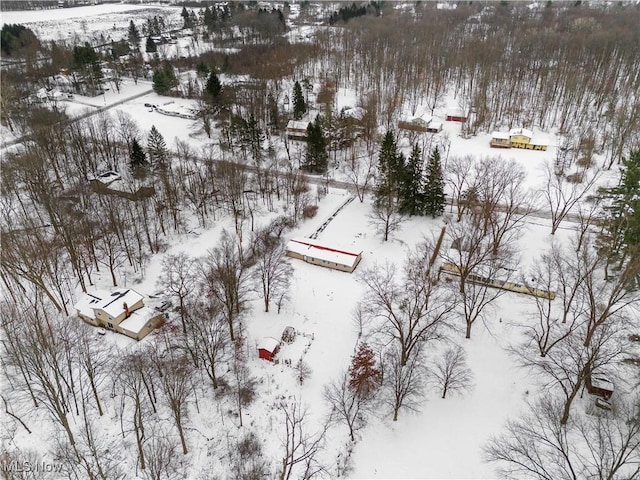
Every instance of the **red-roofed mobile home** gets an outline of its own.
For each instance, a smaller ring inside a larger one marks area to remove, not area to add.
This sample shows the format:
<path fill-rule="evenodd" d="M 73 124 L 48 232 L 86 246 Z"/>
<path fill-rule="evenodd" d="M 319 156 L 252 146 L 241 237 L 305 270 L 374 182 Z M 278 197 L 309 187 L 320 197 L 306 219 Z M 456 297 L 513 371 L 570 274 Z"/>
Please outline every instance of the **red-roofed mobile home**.
<path fill-rule="evenodd" d="M 287 255 L 293 258 L 297 258 L 309 263 L 351 273 L 355 270 L 362 257 L 362 252 L 355 252 L 339 249 L 322 244 L 312 239 L 305 238 L 303 239 L 294 239 L 290 240 L 287 246 Z"/>

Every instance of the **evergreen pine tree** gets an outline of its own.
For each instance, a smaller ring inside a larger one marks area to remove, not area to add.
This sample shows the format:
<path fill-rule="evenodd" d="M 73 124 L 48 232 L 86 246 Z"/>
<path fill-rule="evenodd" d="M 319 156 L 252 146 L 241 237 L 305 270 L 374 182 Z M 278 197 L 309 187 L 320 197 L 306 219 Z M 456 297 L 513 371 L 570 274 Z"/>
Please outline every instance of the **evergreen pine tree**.
<path fill-rule="evenodd" d="M 165 166 L 168 158 L 168 151 L 165 140 L 160 132 L 156 129 L 155 125 L 153 125 L 147 139 L 147 149 L 150 162 L 153 166 Z"/>
<path fill-rule="evenodd" d="M 396 204 L 399 197 L 401 180 L 403 175 L 404 159 L 403 155 L 399 153 L 393 132 L 387 131 L 382 141 L 380 150 L 378 166 L 378 172 L 376 178 L 376 186 L 374 191 L 375 203 L 378 204 L 392 200 Z"/>
<path fill-rule="evenodd" d="M 622 267 L 625 261 L 631 257 L 640 254 L 640 149 L 630 151 L 629 158 L 623 159 L 619 182 L 617 186 L 600 190 L 601 194 L 610 200 L 609 205 L 605 207 L 606 216 L 603 223 L 604 230 L 599 239 L 600 251 L 608 258 L 610 263 L 617 263 L 616 268 Z"/>
<path fill-rule="evenodd" d="M 319 114 L 315 120 L 315 121 L 309 124 L 307 130 L 307 150 L 305 162 L 303 168 L 309 172 L 321 174 L 326 172 L 328 164 L 328 157 L 325 134 L 322 125 L 322 118 Z"/>
<path fill-rule="evenodd" d="M 206 26 L 209 31 L 213 30 L 215 22 L 215 9 L 212 10 L 209 5 L 207 5 L 204 11 L 203 16 L 204 25 Z"/>
<path fill-rule="evenodd" d="M 222 85 L 216 73 L 212 70 L 207 80 L 205 87 L 205 92 L 209 102 L 213 105 L 218 104 L 220 99 L 220 96 L 222 92 Z"/>
<path fill-rule="evenodd" d="M 147 157 L 142 147 L 136 138 L 132 143 L 129 166 L 132 173 L 135 177 L 139 177 L 144 176 L 145 170 L 148 165 Z"/>
<path fill-rule="evenodd" d="M 183 19 L 183 28 L 189 28 L 189 14 L 186 8 L 186 6 L 183 6 L 183 9 L 180 15 Z"/>
<path fill-rule="evenodd" d="M 156 53 L 157 51 L 157 47 L 153 39 L 149 36 L 146 41 L 146 48 L 145 46 L 146 53 Z"/>
<path fill-rule="evenodd" d="M 128 41 L 133 47 L 136 52 L 139 48 L 140 40 L 141 38 L 138 30 L 133 20 L 130 20 L 128 31 Z"/>
<path fill-rule="evenodd" d="M 280 115 L 277 103 L 272 93 L 269 93 L 267 99 L 269 124 L 275 129 L 278 130 L 280 127 Z"/>
<path fill-rule="evenodd" d="M 421 151 L 417 144 L 414 146 L 401 178 L 400 197 L 400 202 L 399 209 L 400 213 L 408 215 L 420 215 L 424 213 L 425 207 L 423 169 L 423 163 Z"/>
<path fill-rule="evenodd" d="M 304 114 L 307 110 L 307 106 L 305 102 L 302 90 L 300 83 L 297 80 L 294 85 L 293 96 L 293 114 L 295 120 L 300 120 Z"/>
<path fill-rule="evenodd" d="M 153 74 L 152 83 L 152 87 L 155 93 L 160 94 L 158 95 L 163 95 L 167 93 L 169 89 L 167 80 L 163 69 L 156 69 Z"/>
<path fill-rule="evenodd" d="M 165 95 L 171 91 L 177 84 L 177 81 L 174 73 L 173 68 L 170 63 L 166 62 L 162 68 L 154 70 L 153 81 L 153 91 L 160 95 Z"/>
<path fill-rule="evenodd" d="M 435 147 L 428 161 L 424 198 L 425 206 L 424 210 L 425 214 L 429 214 L 435 217 L 440 215 L 444 212 L 445 204 L 444 183 L 441 164 L 440 153 L 438 147 Z"/>

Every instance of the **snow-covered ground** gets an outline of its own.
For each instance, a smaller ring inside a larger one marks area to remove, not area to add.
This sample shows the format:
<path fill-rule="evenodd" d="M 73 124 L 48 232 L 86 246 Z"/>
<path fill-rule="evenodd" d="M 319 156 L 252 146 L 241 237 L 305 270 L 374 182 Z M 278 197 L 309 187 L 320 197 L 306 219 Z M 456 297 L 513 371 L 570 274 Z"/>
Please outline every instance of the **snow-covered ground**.
<path fill-rule="evenodd" d="M 23 24 L 33 30 L 41 40 L 70 40 L 74 39 L 83 40 L 97 39 L 102 34 L 106 41 L 118 41 L 127 36 L 129 21 L 132 20 L 140 26 L 143 21 L 154 16 L 162 16 L 168 29 L 181 26 L 182 19 L 178 16 L 182 8 L 165 5 L 146 5 L 108 3 L 98 5 L 67 8 L 40 10 L 10 11 L 2 11 L 1 22 L 5 24 Z"/>
<path fill-rule="evenodd" d="M 294 275 L 289 299 L 281 313 L 263 313 L 262 300 L 254 295 L 245 321 L 247 345 L 254 345 L 265 337 L 279 338 L 285 326 L 292 326 L 300 333 L 294 344 L 284 347 L 279 358 L 296 360 L 302 356 L 313 372 L 302 385 L 295 378 L 294 370 L 283 362 L 274 364 L 258 359 L 254 351 L 249 361 L 250 372 L 259 379 L 257 401 L 246 410 L 246 428 L 240 430 L 224 409 L 232 407 L 202 398 L 199 412 L 190 406 L 188 427 L 198 432 L 189 435 L 188 478 L 203 478 L 201 472 L 225 474 L 225 458 L 218 455 L 217 443 L 251 430 L 259 433 L 265 442 L 265 456 L 274 470 L 280 457 L 281 416 L 276 407 L 280 399 L 296 397 L 308 406 L 316 426 L 328 411 L 322 393 L 325 386 L 347 367 L 359 336 L 351 315 L 364 290 L 360 272 L 386 261 L 401 264 L 407 252 L 424 238 L 435 239 L 446 219 L 414 218 L 405 221 L 389 242 L 382 242 L 370 223 L 370 196 L 362 203 L 353 200 L 325 228 L 317 239 L 363 251 L 363 259 L 353 275 L 292 260 Z M 398 422 L 391 422 L 387 411 L 379 409 L 359 436 L 352 458 L 351 478 L 494 478 L 493 468 L 482 461 L 480 446 L 502 429 L 507 419 L 521 413 L 527 399 L 536 394 L 536 381 L 524 370 L 518 369 L 506 349 L 517 343 L 522 332 L 516 325 L 525 322 L 534 307 L 530 298 L 509 292 L 499 299 L 486 325 L 476 325 L 471 339 L 465 340 L 461 334 L 452 339 L 464 347 L 474 376 L 474 387 L 468 394 L 442 399 L 435 389 L 428 389 L 419 413 L 401 412 Z M 194 120 L 163 115 L 145 104 L 194 107 L 195 101 L 159 96 L 151 91 L 150 82 L 125 80 L 120 93 L 110 90 L 95 98 L 78 96 L 66 103 L 66 111 L 74 116 L 108 107 L 110 112 L 122 111 L 131 115 L 145 133 L 154 125 L 172 147 L 175 139 L 187 141 L 197 150 L 218 140 L 205 137 Z M 121 34 L 129 18 L 141 12 L 171 11 L 175 16 L 179 11 L 174 8 L 110 4 L 101 6 L 31 12 L 3 12 L 2 22 L 32 24 L 37 33 L 49 39 L 70 32 L 68 25 L 83 17 L 88 30 L 99 31 L 118 21 L 117 32 Z M 433 136 L 433 141 L 446 147 L 444 162 L 452 155 L 499 156 L 519 162 L 527 171 L 527 188 L 539 187 L 544 163 L 556 157 L 555 132 L 534 132 L 546 136 L 550 146 L 546 152 L 519 150 L 497 150 L 489 148 L 489 131 L 467 140 L 460 136 L 460 123 L 445 122 L 444 131 Z M 157 292 L 163 257 L 182 252 L 198 258 L 217 243 L 223 228 L 233 229 L 228 218 L 209 229 L 172 237 L 166 251 L 152 256 L 143 277 L 124 278 L 124 284 L 147 296 Z M 550 221 L 531 217 L 521 238 L 519 252 L 523 266 L 530 265 L 550 245 Z M 289 236 L 294 237 L 311 235 L 351 194 L 333 187 L 320 202 L 317 217 L 302 222 Z M 330 429 L 323 461 L 333 466 L 338 455 L 344 456 L 348 438 L 343 428 Z M 336 100 L 338 109 L 357 106 L 357 97 L 352 89 L 340 88 Z M 139 343 L 108 332 L 105 339 L 123 349 L 144 348 L 146 340 Z M 113 420 L 116 411 L 101 421 L 106 436 L 117 440 L 120 426 Z M 553 238 L 566 243 L 574 230 L 566 222 Z M 290 34 L 302 41 L 310 31 L 309 27 L 301 27 Z M 27 446 L 32 439 L 19 433 L 15 442 Z M 108 287 L 109 277 L 96 277 L 96 284 Z M 447 110 L 439 107 L 433 116 L 443 120 Z M 611 181 L 618 174 L 609 171 L 602 181 Z M 260 211 L 259 219 L 264 224 L 271 215 Z M 300 8 L 293 4 L 290 17 L 294 19 Z M 406 152 L 409 143 L 401 138 L 399 142 Z M 134 464 L 123 465 L 132 472 Z"/>

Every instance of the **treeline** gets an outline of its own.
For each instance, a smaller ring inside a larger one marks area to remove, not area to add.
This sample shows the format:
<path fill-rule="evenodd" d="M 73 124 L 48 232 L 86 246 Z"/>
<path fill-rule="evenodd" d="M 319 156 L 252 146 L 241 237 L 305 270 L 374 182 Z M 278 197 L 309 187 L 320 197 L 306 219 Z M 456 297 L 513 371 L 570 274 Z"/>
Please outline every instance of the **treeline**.
<path fill-rule="evenodd" d="M 0 11 L 30 10 L 49 9 L 58 8 L 58 0 L 7 0 L 0 3 Z"/>
<path fill-rule="evenodd" d="M 279 202 L 284 202 L 289 217 L 295 222 L 301 218 L 306 206 L 316 202 L 306 183 L 293 167 L 276 173 L 257 158 L 249 157 L 255 166 L 251 174 L 241 165 L 228 161 L 238 154 L 237 147 L 220 157 L 207 150 L 197 153 L 186 142 L 177 141 L 171 153 L 158 131 L 148 136 L 129 115 L 121 113 L 116 118 L 102 114 L 64 125 L 60 124 L 37 129 L 22 153 L 7 156 L 2 172 L 3 201 L 6 206 L 2 220 L 3 239 L 2 260 L 3 281 L 9 290 L 15 292 L 34 289 L 47 298 L 56 309 L 68 314 L 76 283 L 84 290 L 90 285 L 95 274 L 105 268 L 112 273 L 114 286 L 125 270 L 132 269 L 139 274 L 143 274 L 148 256 L 163 250 L 168 234 L 189 230 L 188 218 L 194 217 L 201 227 L 209 226 L 223 216 L 232 216 L 237 232 L 254 225 L 254 217 L 261 211 L 275 211 Z M 93 176 L 112 169 L 123 176 L 122 195 L 109 194 L 92 186 Z M 140 145 L 145 152 L 141 162 Z"/>
<path fill-rule="evenodd" d="M 370 14 L 378 15 L 380 11 L 380 6 L 378 2 L 370 2 L 370 4 L 358 6 L 354 3 L 349 6 L 340 8 L 337 12 L 335 11 L 329 16 L 329 24 L 333 25 L 339 22 L 346 23 L 353 18 Z"/>
<path fill-rule="evenodd" d="M 594 151 L 606 155 L 606 167 L 621 160 L 623 151 L 638 142 L 639 101 L 640 69 L 635 53 L 640 45 L 637 25 L 640 21 L 640 10 L 634 5 L 622 4 L 609 8 L 549 4 L 534 10 L 525 5 L 505 3 L 492 5 L 478 4 L 460 5 L 454 10 L 439 10 L 428 4 L 417 5 L 414 12 L 385 10 L 383 18 L 363 17 L 353 19 L 339 32 L 328 30 L 316 34 L 320 62 L 300 67 L 301 74 L 327 76 L 342 86 L 353 86 L 361 97 L 370 91 L 378 101 L 378 112 L 389 129 L 401 114 L 401 106 L 408 105 L 413 112 L 426 106 L 431 112 L 440 107 L 446 94 L 453 91 L 461 109 L 470 115 L 469 121 L 463 127 L 463 134 L 470 135 L 505 127 L 538 126 L 543 129 L 556 127 L 569 138 L 576 153 L 580 144 L 594 143 Z M 543 40 L 539 31 L 546 32 Z"/>

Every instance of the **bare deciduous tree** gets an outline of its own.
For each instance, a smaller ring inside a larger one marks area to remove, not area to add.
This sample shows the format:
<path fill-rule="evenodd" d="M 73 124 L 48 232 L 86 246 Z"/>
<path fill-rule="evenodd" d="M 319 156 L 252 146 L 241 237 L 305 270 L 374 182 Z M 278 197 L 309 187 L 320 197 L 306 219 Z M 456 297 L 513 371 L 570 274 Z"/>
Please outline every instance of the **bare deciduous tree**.
<path fill-rule="evenodd" d="M 617 414 L 612 413 L 591 418 L 580 417 L 576 422 L 564 425 L 558 421 L 564 403 L 549 396 L 544 396 L 530 407 L 530 413 L 521 419 L 509 421 L 504 434 L 491 439 L 484 449 L 485 460 L 499 464 L 499 473 L 502 477 L 541 480 L 577 480 L 585 478 L 611 479 L 616 478 L 636 478 L 640 471 L 640 421 L 637 398 L 635 404 L 627 405 Z M 585 452 L 575 445 L 587 447 Z"/>
<path fill-rule="evenodd" d="M 187 334 L 186 317 L 186 305 L 189 296 L 193 293 L 196 280 L 195 274 L 196 260 L 185 253 L 182 252 L 177 254 L 167 255 L 162 262 L 162 272 L 158 282 L 160 286 L 168 290 L 171 296 L 177 299 L 181 322 L 183 330 L 183 334 Z"/>
<path fill-rule="evenodd" d="M 211 303 L 198 302 L 189 308 L 187 327 L 187 334 L 185 338 L 186 347 L 196 368 L 203 368 L 212 382 L 213 388 L 217 389 L 219 385 L 218 371 L 227 354 L 226 346 L 229 342 L 228 330 L 224 327 L 226 322 L 219 306 Z"/>
<path fill-rule="evenodd" d="M 390 347 L 383 360 L 383 400 L 391 408 L 393 415 L 393 421 L 397 421 L 398 415 L 401 409 L 417 411 L 423 399 L 426 375 L 423 356 L 419 350 L 413 351 L 408 359 L 403 363 L 401 348 L 394 344 Z"/>
<path fill-rule="evenodd" d="M 324 466 L 320 464 L 317 457 L 324 447 L 327 424 L 315 432 L 309 432 L 307 421 L 307 410 L 302 407 L 301 403 L 296 400 L 290 403 L 283 403 L 279 405 L 279 409 L 282 413 L 284 418 L 284 437 L 282 443 L 284 448 L 279 476 L 279 480 L 288 480 L 292 477 L 303 480 L 311 479 L 325 470 Z"/>
<path fill-rule="evenodd" d="M 247 270 L 251 262 L 241 244 L 225 230 L 223 230 L 218 246 L 208 251 L 203 267 L 203 272 L 207 294 L 212 298 L 222 307 L 228 326 L 231 340 L 235 340 L 235 331 L 236 323 L 243 308 L 247 288 L 246 284 L 247 276 Z"/>
<path fill-rule="evenodd" d="M 270 473 L 266 460 L 263 455 L 262 449 L 262 445 L 257 437 L 253 432 L 249 432 L 236 442 L 238 443 L 229 446 L 229 452 L 231 456 L 232 468 L 233 472 L 228 476 L 229 479 L 240 480 L 258 480 L 263 478 Z"/>
<path fill-rule="evenodd" d="M 458 210 L 457 215 L 457 221 L 460 221 L 466 210 L 469 204 L 465 199 L 469 191 L 473 189 L 475 185 L 474 169 L 472 168 L 473 162 L 473 157 L 469 155 L 460 157 L 456 156 L 449 158 L 446 164 L 444 175 L 447 183 L 453 193 L 451 207 L 453 210 L 453 204 L 457 205 Z"/>
<path fill-rule="evenodd" d="M 269 312 L 270 303 L 273 298 L 278 298 L 286 292 L 290 284 L 291 278 L 293 271 L 288 259 L 286 257 L 286 246 L 282 238 L 275 236 L 272 232 L 272 227 L 268 227 L 256 234 L 253 247 L 256 264 L 256 274 L 259 278 L 262 289 L 262 295 L 264 302 L 265 312 Z"/>
<path fill-rule="evenodd" d="M 363 305 L 369 318 L 380 320 L 379 329 L 385 337 L 392 339 L 398 344 L 401 361 L 403 365 L 409 360 L 413 351 L 418 349 L 426 341 L 440 338 L 450 314 L 455 306 L 452 296 L 448 290 L 439 286 L 429 261 L 432 246 L 426 243 L 415 252 L 409 255 L 404 265 L 402 278 L 398 278 L 395 265 L 387 264 L 383 267 L 377 266 L 363 272 L 362 278 L 367 288 Z"/>
<path fill-rule="evenodd" d="M 390 235 L 399 229 L 405 219 L 399 212 L 397 203 L 389 199 L 386 199 L 372 206 L 372 210 L 369 216 L 370 222 L 376 229 L 376 232 L 381 235 L 384 241 L 388 241 Z"/>
<path fill-rule="evenodd" d="M 351 184 L 354 188 L 360 202 L 364 202 L 365 195 L 374 177 L 375 164 L 373 156 L 366 154 L 360 157 L 356 157 L 355 149 L 351 148 L 351 156 L 345 163 L 345 172 Z"/>
<path fill-rule="evenodd" d="M 184 428 L 184 423 L 187 413 L 186 404 L 192 392 L 193 385 L 190 378 L 192 370 L 186 357 L 174 357 L 162 361 L 158 364 L 159 382 L 161 386 L 180 438 L 182 449 L 184 456 L 188 453 Z"/>
<path fill-rule="evenodd" d="M 599 171 L 593 173 L 586 171 L 582 173 L 576 173 L 569 177 L 556 171 L 552 162 L 547 162 L 545 169 L 545 185 L 542 190 L 542 194 L 545 199 L 551 215 L 551 235 L 555 234 L 561 223 L 573 208 L 593 187 L 599 177 Z"/>
<path fill-rule="evenodd" d="M 541 375 L 548 387 L 560 389 L 564 397 L 564 403 L 559 420 L 563 425 L 568 422 L 572 404 L 593 372 L 600 372 L 618 359 L 624 350 L 624 346 L 619 335 L 619 326 L 611 322 L 598 329 L 588 347 L 584 347 L 583 336 L 584 326 L 578 329 L 558 344 L 543 357 L 537 356 L 530 356 L 526 349 L 518 353 L 521 363 L 532 368 Z"/>
<path fill-rule="evenodd" d="M 148 466 L 143 472 L 144 478 L 148 480 L 176 480 L 183 477 L 178 468 L 178 464 L 179 460 L 176 454 L 175 448 L 169 441 L 165 432 L 159 431 L 161 429 L 158 428 L 149 435 L 149 440 L 145 443 L 144 454 L 147 459 Z"/>
<path fill-rule="evenodd" d="M 355 441 L 355 433 L 366 426 L 366 419 L 367 409 L 371 404 L 365 399 L 360 397 L 355 390 L 350 387 L 349 382 L 349 371 L 343 371 L 337 379 L 325 387 L 324 392 L 324 398 L 332 408 L 331 417 L 331 421 L 344 423 L 349 430 L 349 434 L 351 441 Z"/>
<path fill-rule="evenodd" d="M 438 386 L 442 389 L 442 398 L 444 399 L 449 392 L 469 390 L 472 386 L 473 378 L 473 374 L 467 365 L 466 355 L 462 347 L 456 346 L 445 351 L 443 356 L 438 358 L 435 362 L 432 373 Z"/>

